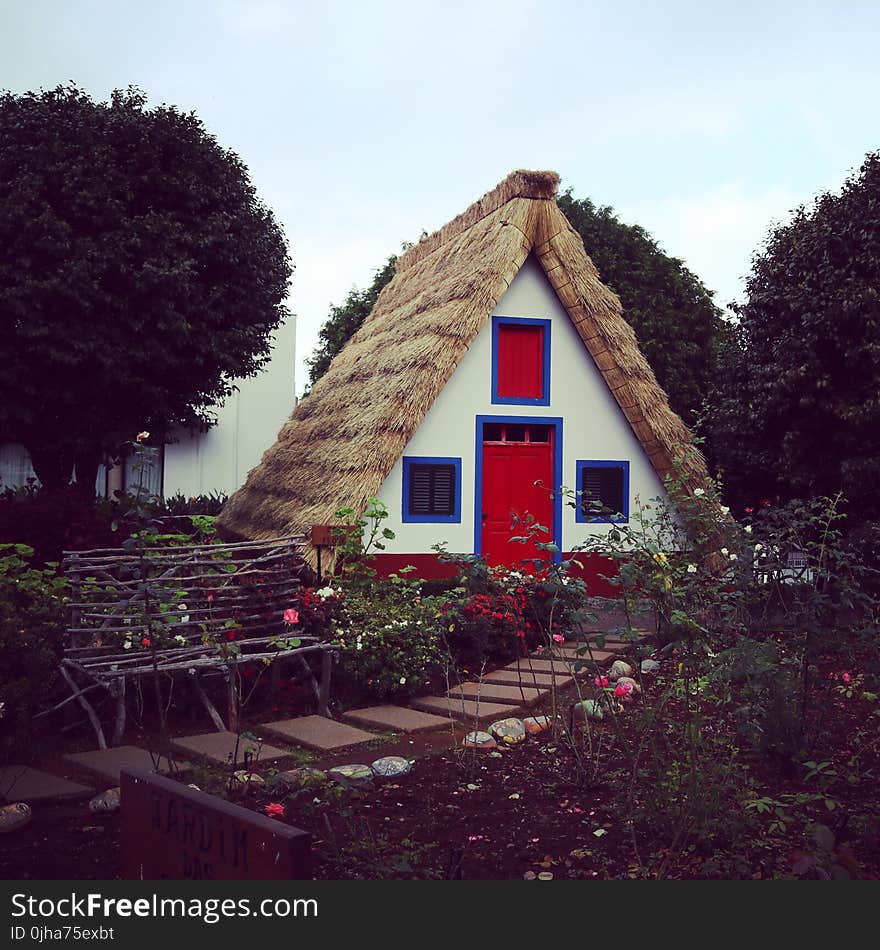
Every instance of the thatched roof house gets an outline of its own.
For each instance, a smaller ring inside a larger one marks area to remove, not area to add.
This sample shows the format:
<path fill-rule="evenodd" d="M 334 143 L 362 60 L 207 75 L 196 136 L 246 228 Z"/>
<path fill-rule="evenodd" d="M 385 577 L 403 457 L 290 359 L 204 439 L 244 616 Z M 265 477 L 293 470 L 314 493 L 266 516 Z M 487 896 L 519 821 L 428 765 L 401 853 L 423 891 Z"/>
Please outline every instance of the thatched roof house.
<path fill-rule="evenodd" d="M 555 202 L 559 178 L 554 172 L 516 171 L 456 218 L 404 254 L 368 319 L 342 350 L 223 511 L 219 524 L 225 532 L 252 539 L 275 537 L 331 522 L 342 505 L 363 511 L 369 499 L 378 495 L 431 413 L 435 430 L 463 400 L 471 399 L 470 418 L 477 418 L 476 449 L 473 423 L 462 436 L 462 446 L 427 447 L 427 455 L 458 464 L 458 472 L 412 471 L 408 491 L 441 491 L 435 479 L 459 478 L 458 524 L 467 523 L 470 509 L 476 537 L 474 550 L 480 551 L 480 484 L 474 493 L 467 488 L 489 458 L 480 459 L 480 441 L 499 443 L 505 438 L 491 424 L 499 405 L 516 405 L 516 418 L 552 427 L 549 435 L 536 431 L 522 440 L 555 442 L 552 476 L 572 485 L 575 455 L 562 457 L 563 425 L 567 449 L 580 456 L 578 477 L 595 463 L 626 465 L 626 483 L 630 483 L 629 456 L 639 456 L 656 479 L 640 489 L 655 489 L 693 438 L 671 408 L 621 311 L 620 300 L 602 282 L 580 239 Z M 439 407 L 438 398 L 452 382 L 479 336 L 487 360 L 469 369 L 473 381 Z M 585 415 L 603 414 L 605 430 L 622 429 L 605 449 L 579 430 Z M 508 292 L 527 270 L 538 303 L 517 305 Z M 564 411 L 559 406 L 591 374 L 605 395 L 594 389 Z M 692 451 L 683 468 L 696 486 L 707 474 L 701 455 Z M 531 368 L 504 370 L 499 348 L 512 347 Z M 497 372 L 530 376 L 524 382 L 500 383 Z M 549 318 L 544 329 L 535 327 L 554 311 L 552 371 Z M 544 365 L 535 367 L 532 344 L 543 352 Z M 415 554 L 413 543 L 404 543 L 400 554 Z M 569 547 L 557 524 L 556 543 Z M 449 528 L 434 531 L 435 541 L 449 535 Z M 396 512 L 397 498 L 381 498 Z M 408 523 L 406 498 L 399 521 Z M 571 445 L 573 435 L 583 442 L 582 450 Z M 510 399 L 497 387 L 512 386 Z M 451 518 L 439 517 L 432 520 L 446 525 Z"/>

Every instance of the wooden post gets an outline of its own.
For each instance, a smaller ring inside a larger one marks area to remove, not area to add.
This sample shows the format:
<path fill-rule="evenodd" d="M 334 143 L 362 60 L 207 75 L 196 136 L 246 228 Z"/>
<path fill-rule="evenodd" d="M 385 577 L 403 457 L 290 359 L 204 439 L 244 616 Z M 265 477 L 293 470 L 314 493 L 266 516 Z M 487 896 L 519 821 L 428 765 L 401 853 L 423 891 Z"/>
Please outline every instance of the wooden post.
<path fill-rule="evenodd" d="M 319 703 L 318 714 L 324 717 L 331 718 L 329 708 L 329 701 L 331 674 L 331 666 L 333 658 L 331 649 L 324 649 L 320 652 L 322 657 L 321 664 L 321 680 L 319 694 Z"/>

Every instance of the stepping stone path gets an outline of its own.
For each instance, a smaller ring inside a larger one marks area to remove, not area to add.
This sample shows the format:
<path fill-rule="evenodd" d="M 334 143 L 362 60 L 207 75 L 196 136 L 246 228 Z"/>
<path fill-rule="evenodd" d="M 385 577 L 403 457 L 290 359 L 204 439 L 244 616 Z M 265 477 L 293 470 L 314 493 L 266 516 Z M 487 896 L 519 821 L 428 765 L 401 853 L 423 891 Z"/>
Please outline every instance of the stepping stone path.
<path fill-rule="evenodd" d="M 447 695 L 452 698 L 460 698 L 512 704 L 515 708 L 519 706 L 531 706 L 547 695 L 547 689 L 539 689 L 516 685 L 499 685 L 479 680 L 475 682 L 467 682 L 448 690 Z"/>
<path fill-rule="evenodd" d="M 121 769 L 138 769 L 166 774 L 170 771 L 168 760 L 164 758 L 157 759 L 148 750 L 133 746 L 119 746 L 110 749 L 68 754 L 61 756 L 65 761 L 98 775 L 108 782 L 119 785 Z M 177 763 L 182 767 L 187 767 L 186 763 Z"/>
<path fill-rule="evenodd" d="M 320 751 L 331 751 L 377 740 L 376 735 L 343 723 L 317 715 L 307 716 L 267 723 L 262 728 L 291 742 Z"/>
<path fill-rule="evenodd" d="M 220 765 L 239 764 L 247 764 L 254 765 L 267 763 L 291 755 L 290 751 L 275 747 L 263 742 L 239 736 L 232 732 L 214 732 L 172 739 L 172 745 L 184 752 Z"/>
<path fill-rule="evenodd" d="M 462 741 L 462 747 L 469 748 L 491 750 L 497 749 L 498 744 L 495 739 L 490 733 L 482 731 L 472 731 L 466 735 Z"/>
<path fill-rule="evenodd" d="M 454 718 L 466 722 L 480 722 L 489 721 L 516 712 L 518 707 L 481 701 L 477 702 L 465 699 L 458 699 L 446 696 L 429 696 L 412 700 L 412 705 L 417 709 Z"/>
<path fill-rule="evenodd" d="M 564 675 L 560 672 L 548 673 L 533 671 L 524 668 L 518 669 L 503 668 L 492 673 L 484 674 L 481 679 L 483 683 L 494 683 L 506 685 L 515 684 L 533 688 L 549 688 L 554 687 L 558 690 L 569 686 L 575 681 L 572 675 Z"/>
<path fill-rule="evenodd" d="M 631 641 L 612 631 L 603 641 L 601 649 L 595 641 L 597 630 L 611 630 L 625 622 L 625 617 L 607 615 L 578 636 L 513 661 L 502 668 L 449 689 L 446 694 L 416 698 L 407 706 L 382 705 L 347 711 L 344 722 L 315 715 L 270 722 L 256 727 L 284 742 L 326 753 L 377 741 L 376 731 L 407 734 L 449 728 L 452 723 L 491 723 L 487 731 L 468 732 L 462 743 L 465 747 L 489 750 L 516 744 L 551 727 L 549 716 L 513 718 L 515 714 L 548 698 L 551 690 L 571 687 L 576 676 L 593 677 L 596 667 L 612 661 L 609 678 L 631 677 L 632 667 L 617 658 L 631 647 Z M 234 754 L 242 764 L 249 753 L 252 768 L 293 755 L 291 750 L 237 737 L 233 732 L 215 732 L 173 739 L 174 748 L 226 767 Z M 384 756 L 370 766 L 359 764 L 336 766 L 327 773 L 306 767 L 277 774 L 272 781 L 287 788 L 302 788 L 332 779 L 350 788 L 368 787 L 376 777 L 395 778 L 408 774 L 413 764 L 402 756 Z M 0 769 L 0 789 L 9 801 L 27 798 L 33 801 L 86 797 L 93 789 L 34 769 L 10 766 Z M 156 764 L 150 752 L 132 745 L 64 756 L 64 760 L 116 784 L 124 767 L 166 773 L 171 770 L 166 758 Z M 583 700 L 572 707 L 573 718 L 603 718 L 603 711 L 596 698 Z M 235 773 L 251 788 L 266 782 L 251 771 Z M 655 672 L 660 666 L 655 660 L 643 660 L 641 672 Z M 9 773 L 22 773 L 13 787 L 9 780 Z M 187 762 L 178 762 L 178 768 L 191 768 Z M 92 801 L 109 796 L 112 789 Z"/>
<path fill-rule="evenodd" d="M 349 721 L 368 728 L 372 727 L 393 732 L 412 733 L 449 727 L 449 719 L 405 707 L 387 705 L 352 710 L 344 714 L 343 718 Z"/>
<path fill-rule="evenodd" d="M 0 766 L 0 799 L 9 802 L 23 802 L 34 803 L 46 801 L 60 801 L 91 796 L 95 789 L 36 769 L 21 765 Z"/>
<path fill-rule="evenodd" d="M 371 765 L 372 772 L 377 778 L 388 779 L 392 779 L 401 777 L 409 773 L 412 768 L 412 763 L 407 759 L 400 756 L 387 756 L 376 760 Z"/>
<path fill-rule="evenodd" d="M 371 766 L 360 764 L 338 766 L 328 770 L 327 776 L 347 788 L 355 789 L 369 787 L 373 784 L 374 776 Z"/>

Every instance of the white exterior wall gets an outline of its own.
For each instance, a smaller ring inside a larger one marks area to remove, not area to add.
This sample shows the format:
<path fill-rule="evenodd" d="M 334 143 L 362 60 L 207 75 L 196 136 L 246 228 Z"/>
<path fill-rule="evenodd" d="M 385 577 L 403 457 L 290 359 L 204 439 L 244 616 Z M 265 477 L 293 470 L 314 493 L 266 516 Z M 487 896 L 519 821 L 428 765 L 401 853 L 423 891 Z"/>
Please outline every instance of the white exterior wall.
<path fill-rule="evenodd" d="M 404 523 L 402 519 L 402 459 L 397 462 L 376 495 L 389 509 L 390 516 L 384 524 L 396 534 L 395 540 L 386 542 L 386 554 L 431 553 L 432 544 L 446 540 L 450 552 L 469 553 L 474 551 L 475 460 L 475 416 L 562 417 L 562 483 L 574 490 L 577 460 L 626 460 L 630 462 L 630 515 L 634 510 L 637 495 L 643 501 L 666 494 L 661 482 L 536 259 L 530 256 L 500 301 L 492 315 L 546 319 L 551 320 L 550 406 L 492 404 L 491 397 L 492 320 L 487 321 L 404 451 L 405 456 L 462 458 L 461 523 Z M 575 522 L 575 509 L 563 502 L 561 524 L 561 550 L 567 552 L 593 534 L 609 530 L 607 525 Z"/>
<path fill-rule="evenodd" d="M 192 435 L 184 431 L 177 436 L 179 441 L 166 445 L 163 492 L 168 497 L 178 492 L 188 497 L 215 492 L 232 493 L 243 484 L 249 471 L 257 465 L 266 449 L 275 443 L 279 430 L 289 418 L 295 404 L 295 317 L 291 316 L 276 332 L 270 362 L 258 376 L 239 381 L 239 390 L 230 397 L 219 411 L 217 424 L 205 433 Z"/>

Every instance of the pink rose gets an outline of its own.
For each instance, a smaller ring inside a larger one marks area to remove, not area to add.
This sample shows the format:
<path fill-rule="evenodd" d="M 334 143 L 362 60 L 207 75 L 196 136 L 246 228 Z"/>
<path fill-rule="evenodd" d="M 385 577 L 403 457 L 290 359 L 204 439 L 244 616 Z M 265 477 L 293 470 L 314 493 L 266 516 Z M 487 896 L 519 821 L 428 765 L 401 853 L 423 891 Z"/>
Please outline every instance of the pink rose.
<path fill-rule="evenodd" d="M 564 642 L 564 636 L 559 634 L 555 634 L 551 637 L 555 643 L 560 644 Z"/>
<path fill-rule="evenodd" d="M 284 611 L 283 618 L 284 622 L 291 625 L 299 623 L 299 615 L 298 611 L 292 608 L 289 608 Z"/>
<path fill-rule="evenodd" d="M 267 816 L 271 818 L 283 818 L 285 814 L 285 806 L 279 803 L 270 803 L 265 806 L 264 811 Z"/>

